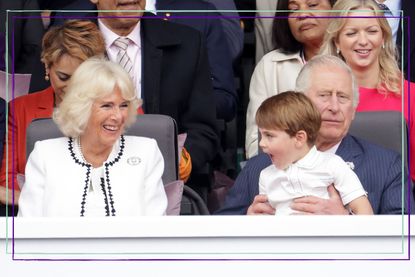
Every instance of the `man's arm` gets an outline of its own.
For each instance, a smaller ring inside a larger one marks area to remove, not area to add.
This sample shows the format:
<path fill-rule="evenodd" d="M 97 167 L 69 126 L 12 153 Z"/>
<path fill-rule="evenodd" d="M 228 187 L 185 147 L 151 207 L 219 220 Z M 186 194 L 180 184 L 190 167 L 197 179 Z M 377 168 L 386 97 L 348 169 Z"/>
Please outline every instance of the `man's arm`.
<path fill-rule="evenodd" d="M 216 109 L 214 103 L 215 101 L 210 78 L 209 67 L 205 45 L 201 35 L 197 32 L 199 40 L 198 47 L 199 47 L 197 65 L 194 75 L 193 86 L 189 94 L 189 99 L 185 109 L 181 115 L 178 124 L 180 129 L 187 133 L 187 138 L 185 143 L 185 147 L 190 154 L 192 161 L 192 165 L 193 171 L 197 171 L 203 168 L 207 163 L 213 159 L 219 146 L 219 136 L 216 118 Z"/>

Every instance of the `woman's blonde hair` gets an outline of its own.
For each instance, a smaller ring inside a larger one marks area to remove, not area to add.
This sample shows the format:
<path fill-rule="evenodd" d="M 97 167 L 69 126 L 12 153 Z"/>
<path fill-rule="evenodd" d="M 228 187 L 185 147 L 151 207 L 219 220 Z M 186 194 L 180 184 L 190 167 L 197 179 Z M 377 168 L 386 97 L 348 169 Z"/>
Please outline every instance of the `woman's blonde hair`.
<path fill-rule="evenodd" d="M 54 27 L 47 31 L 42 40 L 42 47 L 41 60 L 47 68 L 50 68 L 52 64 L 60 60 L 61 57 L 65 54 L 83 61 L 93 56 L 101 55 L 105 55 L 105 43 L 101 33 L 98 28 L 93 22 L 84 20 L 67 20 L 62 26 Z"/>
<path fill-rule="evenodd" d="M 338 50 L 337 52 L 336 42 L 343 27 L 345 26 L 348 14 L 355 10 L 366 9 L 373 10 L 374 16 L 376 16 L 383 34 L 384 44 L 380 52 L 379 57 L 380 74 L 377 88 L 380 93 L 384 93 L 391 92 L 397 94 L 401 94 L 401 89 L 402 75 L 397 62 L 398 58 L 397 51 L 392 39 L 392 31 L 383 12 L 374 0 L 338 0 L 334 6 L 332 15 L 336 17 L 330 20 L 322 46 L 320 50 L 320 54 L 328 54 L 340 57 L 344 60 L 344 58 Z"/>
<path fill-rule="evenodd" d="M 128 115 L 126 122 L 126 127 L 129 127 L 136 119 L 137 108 L 141 105 L 141 100 L 137 99 L 134 85 L 128 73 L 118 64 L 107 60 L 103 58 L 93 57 L 82 63 L 76 70 L 71 78 L 64 98 L 58 108 L 56 108 L 53 114 L 53 118 L 64 135 L 71 137 L 77 137 L 83 133 L 89 120 L 93 103 L 97 100 L 114 93 L 114 89 L 118 89 L 125 100 L 129 102 Z"/>

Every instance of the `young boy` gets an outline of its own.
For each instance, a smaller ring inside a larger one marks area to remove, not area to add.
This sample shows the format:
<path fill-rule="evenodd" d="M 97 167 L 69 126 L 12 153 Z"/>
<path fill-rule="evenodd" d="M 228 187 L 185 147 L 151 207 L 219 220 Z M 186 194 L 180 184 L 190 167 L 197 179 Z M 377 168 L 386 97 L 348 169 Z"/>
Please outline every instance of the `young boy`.
<path fill-rule="evenodd" d="M 354 214 L 374 214 L 365 192 L 357 176 L 347 164 L 338 156 L 331 153 L 321 152 L 316 149 L 315 142 L 321 123 L 321 117 L 319 112 L 312 103 L 304 94 L 288 91 L 271 97 L 263 102 L 256 113 L 256 120 L 261 135 L 260 146 L 271 158 L 273 164 L 261 171 L 259 182 L 259 194 L 266 194 L 270 203 L 276 210 L 276 214 L 286 215 L 296 213 L 290 207 L 292 200 L 299 197 L 312 195 L 322 198 L 329 198 L 327 188 L 330 184 L 334 184 L 342 199 L 343 204 Z"/>

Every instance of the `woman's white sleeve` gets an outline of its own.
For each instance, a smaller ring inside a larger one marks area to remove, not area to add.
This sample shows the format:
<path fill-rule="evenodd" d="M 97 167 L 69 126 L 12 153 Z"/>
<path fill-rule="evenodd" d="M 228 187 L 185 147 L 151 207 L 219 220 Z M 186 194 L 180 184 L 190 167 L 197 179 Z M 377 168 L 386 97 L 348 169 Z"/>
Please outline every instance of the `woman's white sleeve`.
<path fill-rule="evenodd" d="M 42 152 L 41 142 L 36 142 L 34 149 L 30 155 L 27 162 L 25 170 L 25 183 L 21 191 L 19 202 L 19 209 L 18 216 L 25 217 L 35 217 L 44 216 L 43 212 L 44 206 L 45 179 L 45 156 Z"/>

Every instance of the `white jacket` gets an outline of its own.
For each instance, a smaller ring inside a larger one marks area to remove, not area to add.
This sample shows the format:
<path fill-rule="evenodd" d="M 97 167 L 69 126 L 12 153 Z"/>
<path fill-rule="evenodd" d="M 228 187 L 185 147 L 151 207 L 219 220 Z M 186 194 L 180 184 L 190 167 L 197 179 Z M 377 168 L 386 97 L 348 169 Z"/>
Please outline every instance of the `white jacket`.
<path fill-rule="evenodd" d="M 85 163 L 83 166 L 80 151 L 75 142 L 66 137 L 61 138 L 52 139 L 36 142 L 34 150 L 30 155 L 26 167 L 26 181 L 21 191 L 19 202 L 19 216 L 30 217 L 44 216 L 79 217 L 86 183 L 88 169 Z M 161 178 L 164 168 L 163 158 L 155 140 L 142 137 L 125 136 L 124 149 L 119 146 L 123 143 L 118 140 L 104 165 L 108 172 L 109 181 L 104 181 L 107 188 L 106 195 L 108 202 L 112 199 L 116 216 L 164 215 L 167 205 L 167 199 Z M 92 208 L 93 204 L 87 201 L 85 205 L 86 215 L 88 215 L 88 207 Z M 101 197 L 103 202 L 97 201 L 104 206 L 104 192 Z M 70 154 L 74 152 L 74 158 Z M 76 163 L 76 159 L 82 163 Z M 102 216 L 106 215 L 104 210 Z"/>
<path fill-rule="evenodd" d="M 256 112 L 263 101 L 269 97 L 288 90 L 294 90 L 297 76 L 303 66 L 303 63 L 299 53 L 286 55 L 282 53 L 278 50 L 274 50 L 265 55 L 256 66 L 251 79 L 249 91 L 249 101 L 246 118 L 246 136 L 245 145 L 247 158 L 250 158 L 258 154 L 258 128 L 255 121 Z"/>

